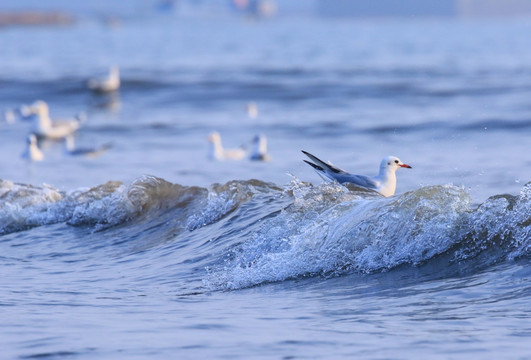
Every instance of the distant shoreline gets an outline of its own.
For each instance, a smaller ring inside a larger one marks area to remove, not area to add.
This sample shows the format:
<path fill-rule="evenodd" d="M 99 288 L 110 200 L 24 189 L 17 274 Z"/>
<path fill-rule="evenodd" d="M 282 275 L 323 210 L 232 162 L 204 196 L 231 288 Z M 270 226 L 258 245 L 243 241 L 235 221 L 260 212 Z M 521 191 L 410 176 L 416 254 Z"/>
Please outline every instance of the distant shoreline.
<path fill-rule="evenodd" d="M 45 26 L 56 25 L 61 26 L 70 25 L 75 22 L 75 18 L 67 13 L 56 11 L 49 11 L 45 12 L 37 11 L 22 11 L 20 12 L 0 12 L 0 27 L 13 26 Z"/>

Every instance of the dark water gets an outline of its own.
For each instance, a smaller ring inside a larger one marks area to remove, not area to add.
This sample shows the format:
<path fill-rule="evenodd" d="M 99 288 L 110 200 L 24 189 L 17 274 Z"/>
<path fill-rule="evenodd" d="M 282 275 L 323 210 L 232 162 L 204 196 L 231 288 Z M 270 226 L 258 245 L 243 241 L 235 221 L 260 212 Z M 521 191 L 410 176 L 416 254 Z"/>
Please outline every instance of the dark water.
<path fill-rule="evenodd" d="M 67 117 L 84 111 L 88 118 L 75 138 L 78 145 L 114 144 L 110 150 L 96 159 L 65 157 L 60 143 L 43 142 L 45 160 L 29 164 L 20 158 L 31 123 L 0 123 L 0 241 L 1 347 L 5 358 L 365 358 L 376 359 L 529 358 L 530 316 L 531 160 L 529 153 L 531 126 L 531 22 L 524 20 L 502 22 L 414 21 L 333 22 L 314 19 L 282 19 L 260 22 L 220 17 L 198 20 L 148 13 L 123 19 L 118 27 L 109 27 L 93 17 L 82 18 L 75 26 L 64 28 L 0 28 L 0 108 L 6 110 L 41 99 L 49 103 L 52 117 Z M 398 172 L 397 195 L 388 199 L 335 184 L 324 184 L 302 161 L 302 148 L 353 172 L 375 174 L 381 156 L 394 154 L 414 168 Z M 247 143 L 257 132 L 267 136 L 272 162 L 208 161 L 206 135 L 215 129 L 228 147 Z M 117 94 L 97 96 L 86 91 L 86 79 L 105 72 L 110 64 L 120 65 L 123 85 Z M 244 109 L 251 100 L 258 105 L 259 117 L 251 119 Z"/>

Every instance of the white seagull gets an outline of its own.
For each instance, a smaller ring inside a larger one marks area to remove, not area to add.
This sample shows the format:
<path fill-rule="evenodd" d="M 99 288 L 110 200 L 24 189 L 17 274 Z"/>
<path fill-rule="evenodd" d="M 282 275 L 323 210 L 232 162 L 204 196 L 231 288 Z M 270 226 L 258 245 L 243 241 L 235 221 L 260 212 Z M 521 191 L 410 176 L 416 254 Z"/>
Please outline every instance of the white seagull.
<path fill-rule="evenodd" d="M 379 174 L 373 177 L 362 175 L 351 174 L 329 163 L 324 162 L 313 155 L 303 150 L 302 152 L 311 159 L 314 163 L 304 160 L 308 164 L 313 167 L 316 172 L 324 179 L 336 180 L 340 183 L 351 183 L 358 186 L 374 190 L 386 197 L 394 195 L 396 187 L 396 176 L 395 172 L 400 168 L 413 168 L 401 162 L 400 159 L 394 156 L 388 156 L 383 158 L 380 164 Z"/>
<path fill-rule="evenodd" d="M 88 81 L 88 85 L 89 89 L 95 92 L 99 92 L 103 93 L 108 92 L 112 92 L 118 90 L 120 86 L 120 81 L 119 68 L 115 66 L 110 68 L 108 76 L 104 78 L 93 78 Z"/>
<path fill-rule="evenodd" d="M 65 144 L 64 151 L 66 155 L 73 156 L 85 156 L 89 157 L 94 158 L 100 155 L 107 150 L 113 146 L 109 143 L 105 144 L 98 147 L 92 147 L 76 148 L 74 139 L 73 135 L 65 136 Z"/>
<path fill-rule="evenodd" d="M 250 102 L 246 104 L 246 108 L 247 112 L 249 118 L 254 119 L 258 117 L 258 108 L 256 103 L 254 102 Z"/>
<path fill-rule="evenodd" d="M 33 132 L 37 137 L 57 140 L 71 134 L 80 128 L 82 120 L 82 116 L 79 115 L 75 118 L 56 121 L 52 121 L 49 115 L 49 109 L 47 103 L 41 100 L 37 101 L 29 107 L 31 112 L 34 123 L 33 128 Z"/>
<path fill-rule="evenodd" d="M 18 120 L 30 120 L 31 118 L 32 112 L 29 106 L 25 105 L 20 106 L 20 107 L 12 109 L 6 109 L 4 112 L 4 121 L 9 124 L 13 124 L 14 123 Z"/>
<path fill-rule="evenodd" d="M 19 117 L 19 112 L 16 110 L 18 109 L 7 109 L 4 111 L 4 115 L 3 118 L 5 122 L 9 124 L 13 124 Z"/>
<path fill-rule="evenodd" d="M 242 147 L 234 149 L 224 149 L 222 145 L 220 133 L 216 132 L 212 132 L 207 138 L 210 144 L 209 153 L 209 158 L 215 160 L 242 160 L 246 155 L 246 150 Z"/>
<path fill-rule="evenodd" d="M 22 158 L 26 159 L 29 161 L 41 161 L 44 159 L 44 155 L 40 149 L 39 148 L 37 142 L 37 138 L 34 133 L 27 136 L 27 146 L 25 150 L 22 155 Z"/>
<path fill-rule="evenodd" d="M 252 143 L 252 147 L 251 154 L 249 159 L 255 161 L 262 161 L 267 162 L 271 160 L 271 159 L 267 152 L 267 140 L 265 136 L 266 135 L 257 135 L 253 138 Z"/>

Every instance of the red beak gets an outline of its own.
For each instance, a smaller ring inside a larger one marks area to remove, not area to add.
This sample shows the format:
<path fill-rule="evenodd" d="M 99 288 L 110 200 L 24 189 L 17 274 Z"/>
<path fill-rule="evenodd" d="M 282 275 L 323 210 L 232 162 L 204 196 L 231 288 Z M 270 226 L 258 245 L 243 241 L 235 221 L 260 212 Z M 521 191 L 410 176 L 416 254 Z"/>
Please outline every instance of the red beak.
<path fill-rule="evenodd" d="M 403 168 L 407 168 L 411 169 L 412 167 L 406 164 L 402 164 L 399 166 Z"/>

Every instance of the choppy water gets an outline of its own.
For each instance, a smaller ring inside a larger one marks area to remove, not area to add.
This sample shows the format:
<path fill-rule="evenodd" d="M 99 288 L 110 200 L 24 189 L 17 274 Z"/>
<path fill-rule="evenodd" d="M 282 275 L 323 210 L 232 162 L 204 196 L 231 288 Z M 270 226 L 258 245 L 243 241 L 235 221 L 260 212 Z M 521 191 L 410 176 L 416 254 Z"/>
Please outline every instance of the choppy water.
<path fill-rule="evenodd" d="M 261 22 L 215 17 L 204 21 L 145 13 L 144 17 L 127 17 L 120 26 L 110 28 L 90 16 L 67 28 L 0 28 L 0 108 L 7 109 L 42 99 L 49 103 L 53 118 L 85 112 L 88 118 L 75 139 L 79 145 L 113 144 L 112 149 L 95 159 L 65 157 L 60 143 L 44 142 L 45 161 L 28 164 L 20 158 L 30 123 L 0 123 L 0 267 L 1 347 L 5 358 L 420 358 L 529 358 L 530 317 L 531 161 L 529 153 L 531 126 L 531 21 L 521 20 L 508 22 L 407 21 L 337 22 L 314 19 L 283 19 Z M 336 184 L 324 184 L 302 160 L 302 148 L 356 173 L 375 173 L 381 156 L 395 154 L 414 168 L 398 172 L 397 195 L 387 199 Z M 257 132 L 267 135 L 272 162 L 209 162 L 206 135 L 217 129 L 228 147 L 247 143 Z M 112 96 L 94 96 L 86 90 L 86 80 L 114 63 L 121 65 L 122 89 Z M 257 103 L 260 116 L 251 120 L 244 110 L 250 100 Z"/>

